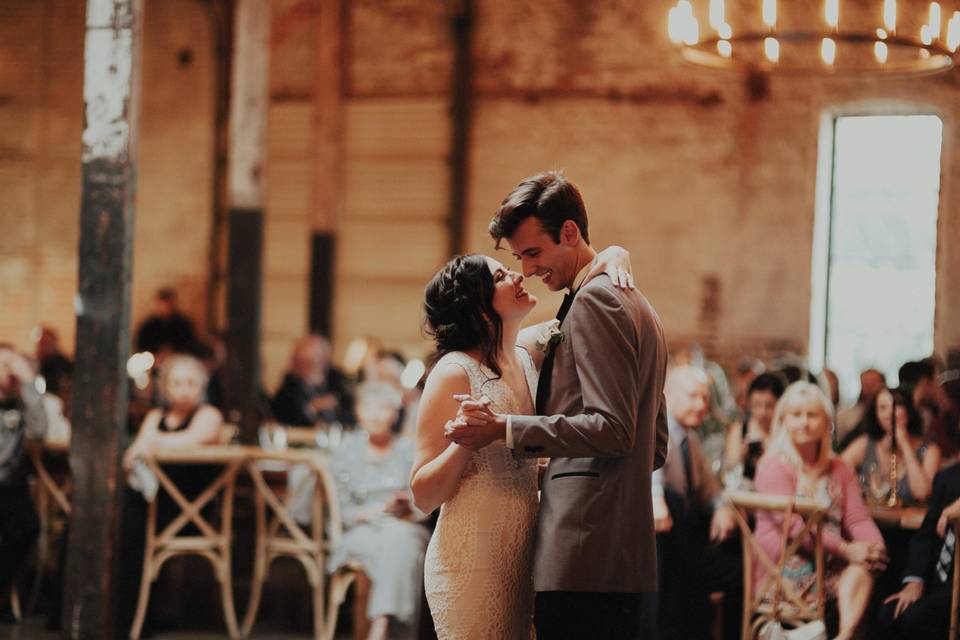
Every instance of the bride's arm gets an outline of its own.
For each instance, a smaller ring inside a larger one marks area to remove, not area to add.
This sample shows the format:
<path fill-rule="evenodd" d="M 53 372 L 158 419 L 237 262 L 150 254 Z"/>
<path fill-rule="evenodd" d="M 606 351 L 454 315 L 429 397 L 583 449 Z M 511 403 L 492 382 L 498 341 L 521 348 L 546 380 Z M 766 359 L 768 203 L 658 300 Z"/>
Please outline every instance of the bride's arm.
<path fill-rule="evenodd" d="M 457 415 L 459 404 L 454 398 L 454 394 L 469 394 L 471 390 L 468 376 L 465 370 L 457 365 L 448 363 L 436 367 L 428 377 L 419 406 L 416 434 L 416 454 L 411 479 L 411 487 L 416 507 L 426 513 L 430 513 L 454 495 L 472 454 L 470 450 L 446 439 L 444 429 L 446 422 Z"/>

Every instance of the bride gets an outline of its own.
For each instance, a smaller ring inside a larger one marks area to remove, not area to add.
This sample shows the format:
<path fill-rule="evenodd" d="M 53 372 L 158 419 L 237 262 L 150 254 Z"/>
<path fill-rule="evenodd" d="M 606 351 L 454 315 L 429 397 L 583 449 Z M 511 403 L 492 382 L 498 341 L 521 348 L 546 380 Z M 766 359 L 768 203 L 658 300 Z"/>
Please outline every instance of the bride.
<path fill-rule="evenodd" d="M 545 355 L 544 324 L 520 330 L 520 324 L 538 301 L 523 288 L 523 275 L 512 271 L 493 258 L 475 254 L 454 258 L 428 283 L 425 293 L 426 322 L 437 347 L 436 362 L 426 382 L 417 423 L 417 451 L 411 481 L 416 507 L 428 513 L 441 506 L 440 517 L 426 554 L 424 579 L 427 598 L 439 639 L 468 640 L 479 638 L 514 640 L 534 637 L 533 610 L 532 550 L 537 508 L 537 460 L 516 458 L 501 440 L 475 452 L 445 439 L 444 425 L 458 415 L 458 396 L 486 397 L 496 413 L 531 415 L 534 411 L 539 367 Z M 616 282 L 624 269 L 629 273 L 629 254 L 617 246 L 599 253 L 587 279 L 606 273 Z"/>

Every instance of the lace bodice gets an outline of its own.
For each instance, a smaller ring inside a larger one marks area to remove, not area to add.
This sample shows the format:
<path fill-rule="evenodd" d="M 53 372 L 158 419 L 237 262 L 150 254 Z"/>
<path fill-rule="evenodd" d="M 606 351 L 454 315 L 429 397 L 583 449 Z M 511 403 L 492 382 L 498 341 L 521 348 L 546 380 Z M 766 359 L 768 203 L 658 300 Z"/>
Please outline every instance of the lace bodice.
<path fill-rule="evenodd" d="M 532 548 L 537 509 L 536 460 L 516 458 L 502 441 L 497 441 L 473 454 L 456 494 L 444 504 L 425 560 L 425 583 L 428 600 L 439 639 L 462 640 L 484 638 L 503 640 L 516 640 L 533 637 L 532 608 L 533 594 L 532 571 Z M 495 412 L 507 414 L 529 413 L 536 394 L 537 375 L 529 354 L 518 347 L 518 354 L 526 376 L 529 398 L 517 398 L 511 388 L 488 369 L 466 354 L 456 352 L 445 355 L 439 363 L 454 363 L 464 368 L 470 378 L 471 394 L 475 397 L 488 396 Z"/>

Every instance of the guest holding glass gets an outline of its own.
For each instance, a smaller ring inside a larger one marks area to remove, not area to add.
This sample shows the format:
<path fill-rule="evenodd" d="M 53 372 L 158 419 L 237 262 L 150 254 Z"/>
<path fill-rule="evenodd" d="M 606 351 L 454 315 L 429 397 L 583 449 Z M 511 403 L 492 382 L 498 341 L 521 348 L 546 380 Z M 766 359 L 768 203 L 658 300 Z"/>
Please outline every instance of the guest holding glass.
<path fill-rule="evenodd" d="M 941 450 L 936 443 L 924 440 L 921 416 L 914 410 L 910 397 L 895 389 L 885 389 L 877 393 L 868 409 L 862 425 L 863 433 L 855 438 L 842 452 L 842 458 L 859 473 L 861 484 L 868 499 L 879 503 L 885 501 L 891 490 L 891 460 L 896 457 L 897 478 L 896 483 L 897 494 L 904 505 L 925 501 L 930 495 L 933 477 L 940 466 Z"/>
<path fill-rule="evenodd" d="M 359 562 L 372 582 L 367 614 L 372 623 L 367 640 L 379 640 L 387 637 L 391 621 L 402 624 L 406 632 L 417 618 L 422 589 L 424 555 L 430 533 L 418 522 L 426 516 L 413 506 L 409 482 L 414 459 L 414 443 L 393 430 L 402 402 L 401 394 L 389 384 L 375 382 L 362 384 L 357 391 L 356 414 L 360 429 L 347 432 L 330 461 L 336 483 L 345 533 L 329 561 L 331 571 L 352 561 Z"/>
<path fill-rule="evenodd" d="M 755 485 L 758 492 L 816 499 L 828 507 L 822 535 L 826 558 L 826 593 L 828 604 L 835 604 L 839 614 L 839 633 L 834 637 L 844 640 L 853 637 L 869 604 L 875 574 L 885 568 L 887 560 L 883 538 L 866 509 L 855 475 L 847 463 L 833 455 L 831 444 L 832 404 L 816 385 L 800 381 L 789 386 L 777 405 L 773 421 L 773 433 L 768 450 L 758 465 Z M 816 572 L 811 539 L 784 563 L 783 578 L 796 592 L 812 599 L 816 596 Z M 756 540 L 770 558 L 777 562 L 782 546 L 783 516 L 761 510 L 756 517 Z M 754 584 L 760 586 L 768 572 L 763 564 L 755 563 Z M 790 526 L 790 537 L 800 535 L 804 522 L 796 514 Z"/>
<path fill-rule="evenodd" d="M 777 402 L 784 392 L 785 385 L 782 377 L 775 373 L 762 373 L 753 379 L 748 387 L 746 401 L 746 410 L 743 421 L 732 423 L 727 429 L 724 454 L 725 484 L 728 489 L 750 489 L 752 485 L 756 469 L 756 465 L 769 443 L 774 412 Z"/>

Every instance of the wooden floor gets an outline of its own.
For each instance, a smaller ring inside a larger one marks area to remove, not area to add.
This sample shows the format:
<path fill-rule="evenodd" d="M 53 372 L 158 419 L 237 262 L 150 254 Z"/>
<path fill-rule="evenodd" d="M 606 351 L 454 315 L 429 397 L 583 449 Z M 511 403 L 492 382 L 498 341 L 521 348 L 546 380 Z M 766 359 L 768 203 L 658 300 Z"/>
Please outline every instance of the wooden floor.
<path fill-rule="evenodd" d="M 0 640 L 62 640 L 62 633 L 45 631 L 43 619 L 37 618 L 13 625 L 0 624 Z M 176 632 L 165 632 L 150 636 L 150 640 L 223 640 L 229 637 L 224 633 L 217 633 L 192 631 L 178 631 Z M 255 628 L 250 640 L 307 640 L 313 637 L 307 634 L 297 634 L 272 632 L 268 629 L 259 630 Z M 345 640 L 351 636 L 347 633 L 337 635 L 337 640 Z"/>

